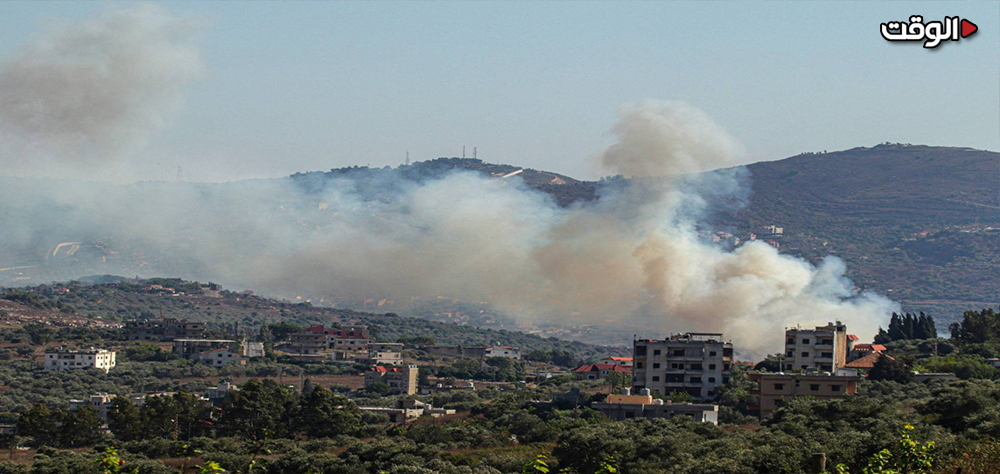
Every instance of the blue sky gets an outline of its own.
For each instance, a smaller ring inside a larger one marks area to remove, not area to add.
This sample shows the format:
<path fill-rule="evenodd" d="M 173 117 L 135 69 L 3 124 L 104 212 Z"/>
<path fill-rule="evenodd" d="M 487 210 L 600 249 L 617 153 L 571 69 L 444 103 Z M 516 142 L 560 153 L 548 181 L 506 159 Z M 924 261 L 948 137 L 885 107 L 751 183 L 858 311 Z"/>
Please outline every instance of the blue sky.
<path fill-rule="evenodd" d="M 271 176 L 357 164 L 377 166 L 401 164 L 408 149 L 413 160 L 460 155 L 463 146 L 478 147 L 480 158 L 594 178 L 601 174 L 590 159 L 608 147 L 619 107 L 645 99 L 682 100 L 704 110 L 746 145 L 749 162 L 783 158 L 800 152 L 844 149 L 887 141 L 1000 149 L 1000 2 L 641 2 L 309 2 L 163 2 L 172 13 L 202 17 L 207 25 L 199 42 L 209 74 L 188 89 L 185 108 L 170 127 L 158 135 L 139 159 L 147 163 L 142 172 L 146 179 L 168 179 L 183 165 L 186 178 L 217 180 Z M 11 56 L 54 22 L 71 22 L 92 17 L 109 6 L 103 2 L 24 2 L 0 1 L 0 61 Z M 889 43 L 880 37 L 879 23 L 905 20 L 915 13 L 930 21 L 957 15 L 975 22 L 981 30 L 969 38 L 928 51 L 916 44 Z"/>

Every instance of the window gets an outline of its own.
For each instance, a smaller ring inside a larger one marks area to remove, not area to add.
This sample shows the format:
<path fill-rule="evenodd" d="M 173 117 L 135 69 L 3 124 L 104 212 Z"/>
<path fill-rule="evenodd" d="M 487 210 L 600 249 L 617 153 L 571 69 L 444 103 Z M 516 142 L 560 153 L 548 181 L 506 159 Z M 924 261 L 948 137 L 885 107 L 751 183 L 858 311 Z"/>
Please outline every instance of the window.
<path fill-rule="evenodd" d="M 802 352 L 801 355 L 803 357 L 809 357 L 810 353 L 808 352 Z"/>
<path fill-rule="evenodd" d="M 708 380 L 709 383 L 714 383 L 716 381 L 715 377 L 709 377 Z"/>
<path fill-rule="evenodd" d="M 834 355 L 830 352 L 823 352 L 822 354 L 821 352 L 821 357 L 828 358 L 832 358 L 833 356 Z"/>
<path fill-rule="evenodd" d="M 728 384 L 729 382 L 729 377 L 724 377 L 723 376 L 722 381 L 724 384 Z"/>
<path fill-rule="evenodd" d="M 625 412 L 624 415 L 626 419 L 631 419 L 635 418 L 635 412 L 631 411 L 627 411 L 629 412 Z"/>
<path fill-rule="evenodd" d="M 699 363 L 694 363 L 696 364 L 691 364 L 689 368 L 691 370 L 703 370 L 703 365 Z"/>
<path fill-rule="evenodd" d="M 774 386 L 774 390 L 778 391 L 783 390 L 784 390 L 784 384 L 782 383 L 775 383 Z"/>
<path fill-rule="evenodd" d="M 715 392 L 713 391 L 708 391 L 707 394 L 708 397 L 713 397 L 715 396 Z"/>
<path fill-rule="evenodd" d="M 794 345 L 795 343 L 794 339 L 792 338 L 790 338 L 786 340 L 786 344 L 789 345 Z"/>
<path fill-rule="evenodd" d="M 697 377 L 693 376 L 694 377 L 690 377 L 689 382 L 692 383 L 701 383 L 701 377 Z"/>
<path fill-rule="evenodd" d="M 803 338 L 802 343 L 806 345 L 810 344 L 810 340 L 808 339 L 804 339 Z"/>
<path fill-rule="evenodd" d="M 636 368 L 638 369 L 642 369 L 643 367 L 643 362 L 639 361 L 640 362 L 636 362 Z"/>
<path fill-rule="evenodd" d="M 647 352 L 646 351 L 646 346 L 635 346 L 635 356 L 645 356 Z"/>
<path fill-rule="evenodd" d="M 716 364 L 709 364 L 709 370 L 716 370 Z"/>
<path fill-rule="evenodd" d="M 654 363 L 653 365 L 653 369 L 659 369 L 661 364 L 659 363 Z"/>
<path fill-rule="evenodd" d="M 684 350 L 682 349 L 677 349 L 679 350 L 674 350 L 672 353 L 673 356 L 681 357 L 685 356 Z"/>
<path fill-rule="evenodd" d="M 683 364 L 673 363 L 671 363 L 671 369 L 683 369 Z"/>
<path fill-rule="evenodd" d="M 661 355 L 661 350 L 657 350 L 659 349 L 655 350 L 654 349 L 653 354 L 654 356 L 658 356 Z"/>
<path fill-rule="evenodd" d="M 831 391 L 839 393 L 840 391 L 841 393 L 842 386 L 840 385 L 831 385 Z"/>
<path fill-rule="evenodd" d="M 820 385 L 818 384 L 810 384 L 810 391 L 817 392 L 815 391 L 819 391 L 820 387 Z"/>
<path fill-rule="evenodd" d="M 711 357 L 715 357 L 717 356 L 717 352 L 715 351 L 710 351 L 709 356 Z"/>
<path fill-rule="evenodd" d="M 724 364 L 723 369 L 725 371 L 729 371 L 730 369 L 730 364 Z"/>
<path fill-rule="evenodd" d="M 794 357 L 794 352 L 792 351 L 788 351 L 786 354 L 787 357 Z"/>
<path fill-rule="evenodd" d="M 652 379 L 653 382 L 659 382 L 660 378 L 659 376 L 653 376 Z"/>

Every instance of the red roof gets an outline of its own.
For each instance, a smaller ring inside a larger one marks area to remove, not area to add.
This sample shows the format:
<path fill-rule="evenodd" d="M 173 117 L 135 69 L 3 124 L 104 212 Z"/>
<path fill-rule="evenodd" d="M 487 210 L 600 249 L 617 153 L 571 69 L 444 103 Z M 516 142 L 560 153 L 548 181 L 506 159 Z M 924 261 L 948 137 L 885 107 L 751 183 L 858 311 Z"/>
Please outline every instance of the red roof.
<path fill-rule="evenodd" d="M 614 372 L 632 373 L 632 371 L 627 368 L 617 364 L 591 364 L 589 365 L 584 365 L 574 370 L 574 372 L 586 372 L 608 370 Z"/>
<path fill-rule="evenodd" d="M 848 340 L 855 341 L 859 340 L 859 337 L 855 335 L 851 334 L 847 336 Z"/>
<path fill-rule="evenodd" d="M 614 356 L 610 356 L 603 359 L 601 360 L 625 361 L 633 361 L 633 357 Z"/>
<path fill-rule="evenodd" d="M 382 366 L 375 366 L 371 368 L 371 371 L 380 372 L 401 372 L 402 370 L 401 368 L 397 367 L 387 367 L 389 368 Z"/>
<path fill-rule="evenodd" d="M 873 352 L 858 359 L 848 363 L 844 366 L 847 368 L 866 369 L 871 369 L 880 357 L 886 357 L 890 360 L 895 360 L 892 357 L 881 352 Z"/>

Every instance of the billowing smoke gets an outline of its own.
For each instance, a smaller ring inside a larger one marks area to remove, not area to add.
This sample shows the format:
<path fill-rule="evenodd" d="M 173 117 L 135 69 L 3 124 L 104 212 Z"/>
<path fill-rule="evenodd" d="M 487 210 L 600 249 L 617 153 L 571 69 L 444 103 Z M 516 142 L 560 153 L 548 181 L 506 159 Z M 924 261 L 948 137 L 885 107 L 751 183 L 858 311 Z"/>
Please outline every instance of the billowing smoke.
<path fill-rule="evenodd" d="M 107 173 L 106 164 L 121 165 L 123 160 L 141 150 L 153 133 L 167 125 L 182 104 L 186 86 L 203 73 L 203 65 L 194 40 L 200 29 L 198 20 L 175 17 L 156 5 L 138 5 L 125 9 L 109 9 L 98 18 L 83 23 L 58 27 L 37 38 L 18 54 L 0 64 L 0 136 L 4 145 L 0 158 L 7 165 L 15 165 L 19 175 L 78 176 L 81 171 L 92 170 Z"/>
<path fill-rule="evenodd" d="M 599 162 L 606 169 L 630 177 L 668 176 L 706 171 L 733 166 L 742 162 L 744 151 L 740 143 L 703 111 L 684 102 L 647 100 L 641 103 L 623 107 L 620 113 L 620 120 L 611 131 L 619 140 L 604 152 Z"/>
<path fill-rule="evenodd" d="M 732 250 L 713 244 L 703 224 L 707 212 L 721 205 L 738 205 L 748 195 L 747 174 L 741 167 L 697 174 L 741 161 L 741 145 L 702 111 L 683 103 L 649 101 L 625 108 L 613 130 L 619 140 L 601 155 L 602 164 L 611 172 L 640 178 L 612 181 L 601 188 L 597 199 L 560 208 L 549 196 L 526 186 L 518 177 L 502 179 L 465 171 L 409 179 L 403 172 L 380 170 L 219 184 L 151 183 L 120 185 L 0 177 L 0 276 L 18 266 L 62 270 L 64 278 L 99 273 L 190 278 L 277 295 L 333 299 L 391 298 L 399 301 L 440 296 L 487 303 L 521 321 L 566 325 L 597 324 L 620 328 L 642 328 L 642 336 L 685 331 L 721 331 L 734 340 L 743 356 L 757 357 L 782 349 L 783 326 L 840 320 L 866 339 L 896 305 L 876 295 L 855 294 L 841 262 L 833 257 L 816 266 L 780 253 L 764 243 L 751 242 Z M 180 86 L 200 71 L 197 52 L 175 37 L 176 28 L 187 26 L 154 7 L 114 12 L 88 25 L 60 30 L 7 63 L 0 75 L 5 132 L 53 151 L 74 145 L 120 153 L 136 144 L 167 120 L 159 108 L 173 109 L 180 100 Z M 58 264 L 66 250 L 53 250 L 61 242 L 86 242 L 97 255 L 87 260 L 77 248 L 68 266 Z M 98 154 L 65 154 L 74 161 Z"/>

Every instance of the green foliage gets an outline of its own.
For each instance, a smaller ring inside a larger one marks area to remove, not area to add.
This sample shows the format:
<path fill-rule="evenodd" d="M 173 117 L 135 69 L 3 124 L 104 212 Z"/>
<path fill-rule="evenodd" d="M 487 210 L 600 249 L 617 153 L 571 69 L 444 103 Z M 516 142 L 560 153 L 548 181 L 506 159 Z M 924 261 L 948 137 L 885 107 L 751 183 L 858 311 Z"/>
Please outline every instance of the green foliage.
<path fill-rule="evenodd" d="M 872 455 L 866 467 L 862 470 L 862 474 L 918 474 L 927 472 L 933 465 L 933 458 L 932 454 L 936 444 L 932 441 L 921 444 L 911 438 L 909 432 L 914 430 L 914 426 L 908 424 L 904 426 L 897 445 L 893 449 L 886 448 Z"/>
<path fill-rule="evenodd" d="M 913 380 L 913 375 L 909 368 L 902 362 L 897 359 L 894 359 L 888 356 L 883 356 L 878 358 L 873 367 L 868 373 L 869 380 L 878 381 L 888 380 L 903 383 L 909 382 Z"/>
<path fill-rule="evenodd" d="M 962 355 L 960 356 L 934 357 L 920 360 L 916 369 L 921 372 L 944 373 L 953 373 L 958 377 L 962 379 L 995 379 L 998 375 L 998 369 L 985 362 L 982 357 L 974 355 Z"/>

